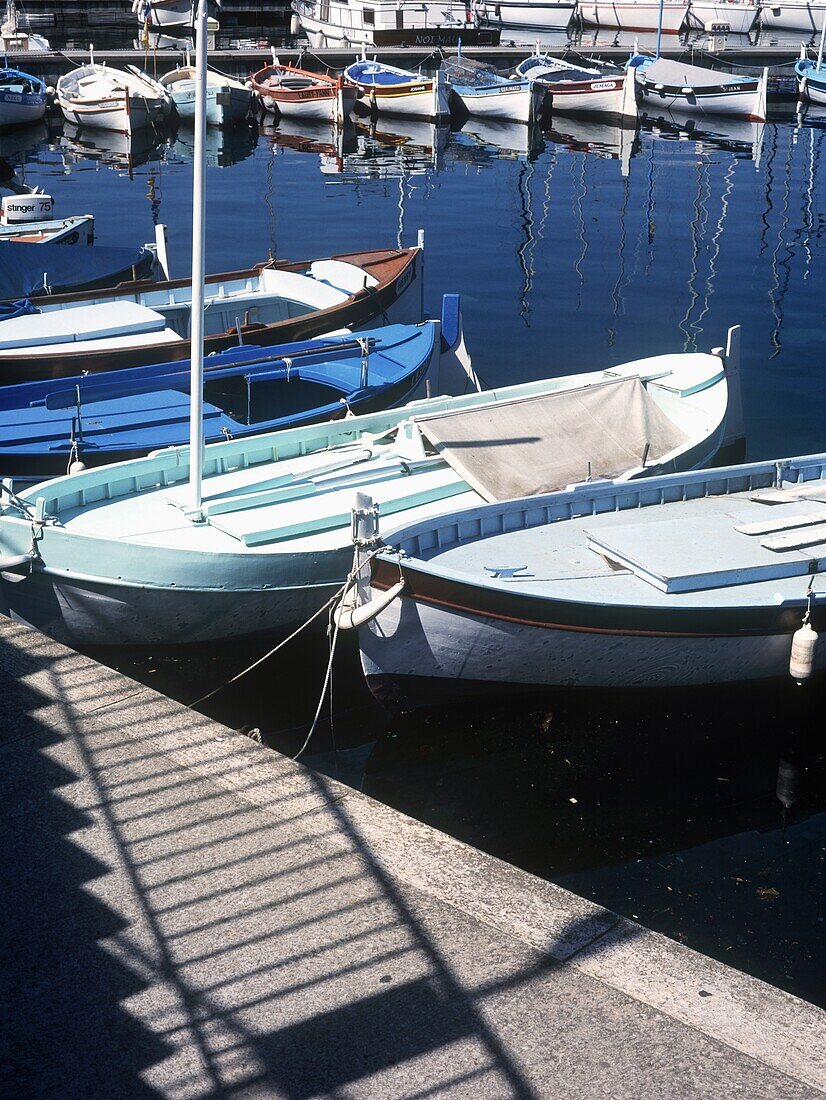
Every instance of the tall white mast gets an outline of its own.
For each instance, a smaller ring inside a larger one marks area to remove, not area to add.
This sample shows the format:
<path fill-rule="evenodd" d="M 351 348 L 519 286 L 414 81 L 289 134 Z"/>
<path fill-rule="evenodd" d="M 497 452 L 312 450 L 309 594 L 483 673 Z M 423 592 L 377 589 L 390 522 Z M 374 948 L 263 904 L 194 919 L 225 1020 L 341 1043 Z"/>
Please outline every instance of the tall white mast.
<path fill-rule="evenodd" d="M 190 507 L 194 513 L 200 512 L 202 501 L 202 481 L 204 438 L 203 427 L 203 334 L 204 314 L 205 174 L 207 41 L 207 0 L 199 0 L 195 26 L 196 48 L 195 150 L 193 180 L 191 321 L 190 432 Z"/>

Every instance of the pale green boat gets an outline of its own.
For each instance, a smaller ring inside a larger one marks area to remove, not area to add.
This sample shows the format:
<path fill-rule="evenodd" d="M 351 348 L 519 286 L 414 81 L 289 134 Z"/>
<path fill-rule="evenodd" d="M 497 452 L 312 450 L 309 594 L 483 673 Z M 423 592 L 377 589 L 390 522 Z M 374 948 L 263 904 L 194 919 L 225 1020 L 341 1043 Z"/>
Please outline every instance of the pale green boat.
<path fill-rule="evenodd" d="M 526 467 L 536 473 L 531 491 L 542 492 L 602 476 L 620 480 L 699 467 L 742 434 L 739 394 L 738 330 L 731 331 L 727 353 L 662 355 L 582 375 L 568 376 L 451 398 L 433 397 L 397 409 L 207 446 L 204 453 L 201 507 L 189 510 L 189 447 L 166 448 L 145 458 L 77 473 L 15 492 L 6 484 L 0 521 L 0 610 L 72 646 L 207 643 L 249 635 L 278 636 L 309 618 L 340 587 L 352 561 L 351 514 L 357 493 L 368 493 L 395 527 L 508 495 L 514 476 L 524 491 Z"/>

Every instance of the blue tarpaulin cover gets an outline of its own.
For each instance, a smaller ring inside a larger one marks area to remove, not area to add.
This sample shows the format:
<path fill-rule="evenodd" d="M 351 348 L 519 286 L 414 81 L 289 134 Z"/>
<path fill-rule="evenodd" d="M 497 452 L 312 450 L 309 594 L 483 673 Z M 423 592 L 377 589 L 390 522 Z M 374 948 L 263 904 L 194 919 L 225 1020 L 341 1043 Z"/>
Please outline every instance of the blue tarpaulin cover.
<path fill-rule="evenodd" d="M 147 277 L 151 269 L 153 254 L 144 248 L 104 247 L 95 245 L 90 247 L 71 247 L 61 243 L 38 243 L 0 242 L 0 300 L 19 299 L 47 292 L 58 293 L 86 288 L 109 286 L 133 278 L 133 267 L 138 278 Z"/>

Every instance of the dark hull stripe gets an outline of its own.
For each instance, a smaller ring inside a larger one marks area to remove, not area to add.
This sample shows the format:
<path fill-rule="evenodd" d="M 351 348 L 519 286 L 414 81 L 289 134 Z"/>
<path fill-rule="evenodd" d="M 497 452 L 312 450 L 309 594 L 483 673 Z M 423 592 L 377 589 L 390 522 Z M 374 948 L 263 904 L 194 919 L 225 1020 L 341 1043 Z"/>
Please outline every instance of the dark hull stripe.
<path fill-rule="evenodd" d="M 792 634 L 800 625 L 805 601 L 801 598 L 800 607 L 706 610 L 609 607 L 556 600 L 540 600 L 523 594 L 495 591 L 422 573 L 403 565 L 402 570 L 407 586 L 403 597 L 463 614 L 487 618 L 533 628 L 592 634 L 668 638 L 725 638 Z M 398 581 L 398 565 L 378 560 L 374 567 L 371 582 L 376 589 L 386 590 Z M 826 629 L 826 608 L 814 608 L 811 622 L 815 629 Z"/>

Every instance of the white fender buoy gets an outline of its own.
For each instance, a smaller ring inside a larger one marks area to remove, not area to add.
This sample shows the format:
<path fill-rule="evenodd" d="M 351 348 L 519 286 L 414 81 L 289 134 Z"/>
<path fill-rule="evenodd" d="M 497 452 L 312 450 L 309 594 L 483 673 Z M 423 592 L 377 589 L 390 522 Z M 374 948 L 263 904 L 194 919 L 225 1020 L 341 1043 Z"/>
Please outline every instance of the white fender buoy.
<path fill-rule="evenodd" d="M 335 612 L 334 617 L 339 629 L 344 630 L 355 629 L 373 619 L 394 601 L 403 592 L 405 585 L 405 580 L 401 580 L 384 592 L 365 603 L 356 606 L 343 602 Z"/>
<path fill-rule="evenodd" d="M 814 670 L 815 664 L 815 655 L 818 638 L 818 634 L 806 620 L 803 624 L 794 634 L 792 640 L 789 668 L 790 675 L 799 684 L 810 678 Z"/>
<path fill-rule="evenodd" d="M 293 36 L 299 35 L 301 28 L 301 23 L 297 14 L 293 13 L 290 23 L 290 34 Z"/>
<path fill-rule="evenodd" d="M 68 471 L 69 474 L 77 474 L 85 471 L 87 468 L 83 462 L 76 458 L 69 466 Z"/>

